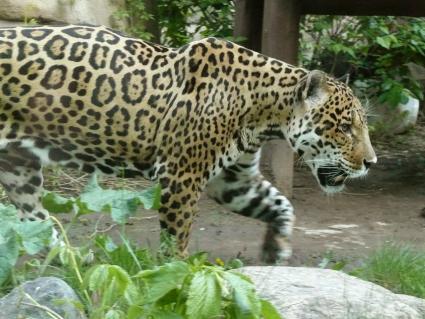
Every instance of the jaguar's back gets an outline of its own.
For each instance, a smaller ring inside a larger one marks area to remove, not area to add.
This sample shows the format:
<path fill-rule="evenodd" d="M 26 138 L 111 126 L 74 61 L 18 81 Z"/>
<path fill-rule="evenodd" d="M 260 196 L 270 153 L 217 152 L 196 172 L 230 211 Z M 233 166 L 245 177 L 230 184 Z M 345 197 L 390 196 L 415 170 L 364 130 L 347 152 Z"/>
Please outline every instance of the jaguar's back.
<path fill-rule="evenodd" d="M 0 140 L 3 145 L 12 141 L 18 141 L 30 147 L 46 161 L 51 160 L 92 173 L 95 168 L 107 174 L 119 168 L 124 175 L 142 174 L 148 177 L 155 157 L 155 139 L 159 137 L 158 130 L 171 97 L 161 94 L 172 86 L 178 70 L 170 68 L 170 49 L 124 36 L 103 27 L 73 26 L 58 27 L 28 27 L 0 29 Z"/>

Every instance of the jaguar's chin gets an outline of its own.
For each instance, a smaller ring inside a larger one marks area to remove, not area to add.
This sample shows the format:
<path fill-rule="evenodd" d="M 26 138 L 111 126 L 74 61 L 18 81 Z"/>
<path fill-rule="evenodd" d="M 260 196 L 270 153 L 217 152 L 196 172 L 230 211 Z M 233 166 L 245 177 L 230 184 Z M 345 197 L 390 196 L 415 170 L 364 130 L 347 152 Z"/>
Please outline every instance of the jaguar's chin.
<path fill-rule="evenodd" d="M 323 190 L 328 193 L 334 193 L 339 192 L 343 190 L 345 185 L 344 184 L 348 176 L 348 175 L 344 170 L 337 166 L 322 166 L 317 169 L 316 175 L 319 183 Z"/>

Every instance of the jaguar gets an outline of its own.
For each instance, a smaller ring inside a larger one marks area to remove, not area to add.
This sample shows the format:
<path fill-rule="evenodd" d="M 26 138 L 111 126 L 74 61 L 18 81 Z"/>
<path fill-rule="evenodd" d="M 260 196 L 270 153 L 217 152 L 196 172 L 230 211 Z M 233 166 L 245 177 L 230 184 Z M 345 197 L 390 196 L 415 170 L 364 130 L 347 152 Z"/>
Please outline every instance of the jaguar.
<path fill-rule="evenodd" d="M 197 203 L 203 191 L 229 210 L 267 223 L 267 230 L 263 245 L 263 258 L 270 263 L 288 259 L 291 254 L 291 233 L 295 218 L 291 204 L 283 194 L 262 176 L 258 167 L 262 144 L 275 139 L 286 140 L 294 151 L 307 163 L 319 184 L 327 192 L 342 191 L 346 179 L 364 176 L 377 159 L 370 142 L 364 108 L 348 86 L 317 70 L 309 71 L 257 53 L 232 42 L 211 37 L 193 42 L 178 48 L 170 48 L 133 38 L 102 26 L 66 25 L 0 28 L 0 181 L 12 203 L 18 208 L 21 220 L 44 220 L 50 217 L 40 202 L 43 191 L 42 168 L 51 163 L 91 173 L 97 172 L 124 177 L 141 177 L 159 182 L 161 189 L 160 226 L 175 238 L 180 255 L 186 255 L 192 223 L 198 210 Z"/>

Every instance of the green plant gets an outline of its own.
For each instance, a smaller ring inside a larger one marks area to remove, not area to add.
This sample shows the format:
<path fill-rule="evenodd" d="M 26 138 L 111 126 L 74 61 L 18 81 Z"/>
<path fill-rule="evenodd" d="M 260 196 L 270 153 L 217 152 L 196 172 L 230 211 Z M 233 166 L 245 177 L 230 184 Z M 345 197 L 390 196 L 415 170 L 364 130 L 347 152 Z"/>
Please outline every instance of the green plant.
<path fill-rule="evenodd" d="M 52 224 L 50 221 L 40 222 L 20 222 L 17 216 L 17 209 L 12 205 L 7 205 L 0 204 L 0 214 L 2 221 L 0 224 L 0 285 L 4 284 L 7 280 L 14 280 L 10 276 L 11 271 L 16 263 L 21 252 L 33 255 L 37 253 L 49 243 L 52 232 Z"/>
<path fill-rule="evenodd" d="M 86 272 L 85 283 L 91 295 L 96 297 L 95 309 L 92 318 L 140 318 L 261 318 L 279 318 L 278 314 L 268 302 L 257 298 L 251 281 L 246 276 L 234 271 L 229 271 L 222 267 L 208 263 L 206 254 L 201 253 L 192 256 L 185 261 L 177 260 L 165 263 L 150 269 L 141 270 L 133 276 L 129 275 L 125 269 L 119 266 L 102 264 L 95 266 Z"/>
<path fill-rule="evenodd" d="M 146 40 L 151 40 L 153 36 L 146 28 L 146 25 L 148 21 L 153 19 L 153 16 L 147 10 L 145 5 L 145 1 L 141 0 L 125 0 L 125 7 L 115 12 L 115 18 L 119 20 L 125 20 L 128 26 L 125 31 L 134 36 Z"/>
<path fill-rule="evenodd" d="M 232 38 L 233 29 L 234 1 L 210 0 L 160 0 L 155 2 L 156 7 L 148 12 L 145 0 L 126 0 L 126 8 L 119 10 L 116 14 L 116 18 L 127 21 L 129 26 L 125 31 L 134 36 L 147 40 L 151 40 L 152 36 L 147 27 L 148 22 L 155 21 L 161 32 L 160 40 L 162 44 L 173 46 L 181 46 L 194 39 L 197 35 L 201 37 L 214 36 L 222 38 Z"/>
<path fill-rule="evenodd" d="M 381 248 L 377 250 L 366 259 L 363 265 L 351 273 L 351 274 L 368 281 L 374 282 L 396 293 L 405 294 L 425 298 L 425 252 L 414 249 L 409 246 L 405 245 L 391 243 L 385 245 Z"/>
<path fill-rule="evenodd" d="M 152 254 L 149 250 L 135 247 L 125 235 L 125 223 L 135 212 L 138 205 L 150 208 L 157 208 L 159 204 L 160 192 L 158 185 L 141 192 L 122 190 L 102 189 L 93 176 L 82 194 L 77 198 L 65 198 L 49 192 L 43 197 L 43 205 L 51 212 L 73 212 L 76 216 L 71 223 L 75 223 L 78 216 L 96 211 L 108 211 L 114 220 L 123 226 L 119 234 L 120 244 L 107 235 L 97 235 L 83 247 L 73 246 L 64 227 L 56 217 L 51 216 L 51 220 L 43 223 L 32 222 L 20 223 L 16 216 L 16 209 L 12 206 L 1 206 L 0 211 L 5 217 L 5 222 L 0 225 L 0 286 L 8 280 L 7 288 L 33 276 L 56 276 L 64 279 L 76 290 L 82 301 L 81 308 L 85 310 L 91 319 L 174 318 L 264 318 L 271 319 L 281 317 L 270 303 L 257 296 L 253 285 L 249 278 L 234 270 L 242 264 L 237 259 L 224 264 L 219 258 L 217 264 L 209 263 L 206 253 L 199 253 L 191 256 L 185 260 L 181 260 L 172 255 L 175 243 L 170 235 L 160 234 L 166 239 L 157 254 Z M 14 266 L 22 247 L 27 252 L 33 254 L 40 251 L 49 242 L 52 222 L 56 223 L 64 242 L 50 250 L 44 259 L 36 258 L 25 263 L 19 272 Z M 45 309 L 49 317 L 61 319 L 57 314 Z"/>
<path fill-rule="evenodd" d="M 323 269 L 328 269 L 337 270 L 335 271 L 343 270 L 347 265 L 347 261 L 343 259 L 341 260 L 337 260 L 335 256 L 333 251 L 329 250 L 323 255 L 317 267 Z"/>
<path fill-rule="evenodd" d="M 197 34 L 202 37 L 212 36 L 229 39 L 232 38 L 233 31 L 234 1 L 210 0 L 159 0 L 158 5 L 159 23 L 163 33 L 163 43 L 172 46 L 181 46 L 192 40 Z"/>
<path fill-rule="evenodd" d="M 96 212 L 105 212 L 110 213 L 113 220 L 121 224 L 125 223 L 131 215 L 135 214 L 139 206 L 142 205 L 147 209 L 158 209 L 160 204 L 160 189 L 159 184 L 144 191 L 136 191 L 108 189 L 104 189 L 99 186 L 96 175 L 92 175 L 87 185 L 79 197 L 75 198 L 71 197 L 69 199 L 51 192 L 47 192 L 42 199 L 42 204 L 49 212 L 56 213 L 67 213 L 74 212 L 76 216 Z"/>
<path fill-rule="evenodd" d="M 308 68 L 320 68 L 338 77 L 348 73 L 356 89 L 370 96 L 378 98 L 379 102 L 388 104 L 392 107 L 407 101 L 409 95 L 423 100 L 423 90 L 419 82 L 412 78 L 406 64 L 412 62 L 421 65 L 425 64 L 425 18 L 393 17 L 352 17 L 330 16 L 306 16 L 301 27 L 303 35 L 301 42 L 300 61 Z"/>
<path fill-rule="evenodd" d="M 114 220 L 120 224 L 124 224 L 130 216 L 135 214 L 139 204 L 147 208 L 157 209 L 159 207 L 160 189 L 158 185 L 141 192 L 122 190 L 103 189 L 98 185 L 96 176 L 93 175 L 82 194 L 77 198 L 65 198 L 56 194 L 47 192 L 42 199 L 43 206 L 52 213 L 68 213 L 73 212 L 75 215 L 74 221 L 79 215 L 95 212 L 109 212 Z M 32 255 L 38 253 L 50 243 L 53 223 L 49 220 L 41 222 L 37 221 L 33 222 L 29 221 L 22 222 L 18 220 L 16 208 L 12 205 L 6 206 L 0 203 L 0 214 L 2 217 L 2 222 L 0 225 L 0 285 L 6 281 L 11 279 L 11 272 L 17 261 L 19 256 L 22 252 Z M 61 258 L 73 258 L 68 251 L 62 249 L 60 250 L 53 250 L 52 255 L 60 254 Z M 61 227 L 60 223 L 52 216 L 50 217 Z M 63 233 L 65 241 L 68 241 L 65 230 Z M 70 245 L 66 245 L 69 251 L 73 249 Z"/>

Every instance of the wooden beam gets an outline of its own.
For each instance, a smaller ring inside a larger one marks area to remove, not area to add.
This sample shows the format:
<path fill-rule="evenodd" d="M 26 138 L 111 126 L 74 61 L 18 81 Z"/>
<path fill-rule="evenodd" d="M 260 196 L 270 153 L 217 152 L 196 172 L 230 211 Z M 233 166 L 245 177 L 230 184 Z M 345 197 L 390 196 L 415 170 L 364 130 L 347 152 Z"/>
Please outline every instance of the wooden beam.
<path fill-rule="evenodd" d="M 302 14 L 333 15 L 347 15 L 372 16 L 377 15 L 386 16 L 390 15 L 395 16 L 425 16 L 425 0 L 301 0 L 300 5 Z"/>
<path fill-rule="evenodd" d="M 262 43 L 262 52 L 266 55 L 279 59 L 292 64 L 296 64 L 297 60 L 299 31 L 300 9 L 297 0 L 264 0 L 263 26 Z M 288 144 L 284 141 L 272 141 L 263 147 L 263 155 L 262 153 L 263 166 L 270 169 L 272 177 L 276 186 L 288 197 L 292 197 L 293 171 L 293 153 Z"/>

